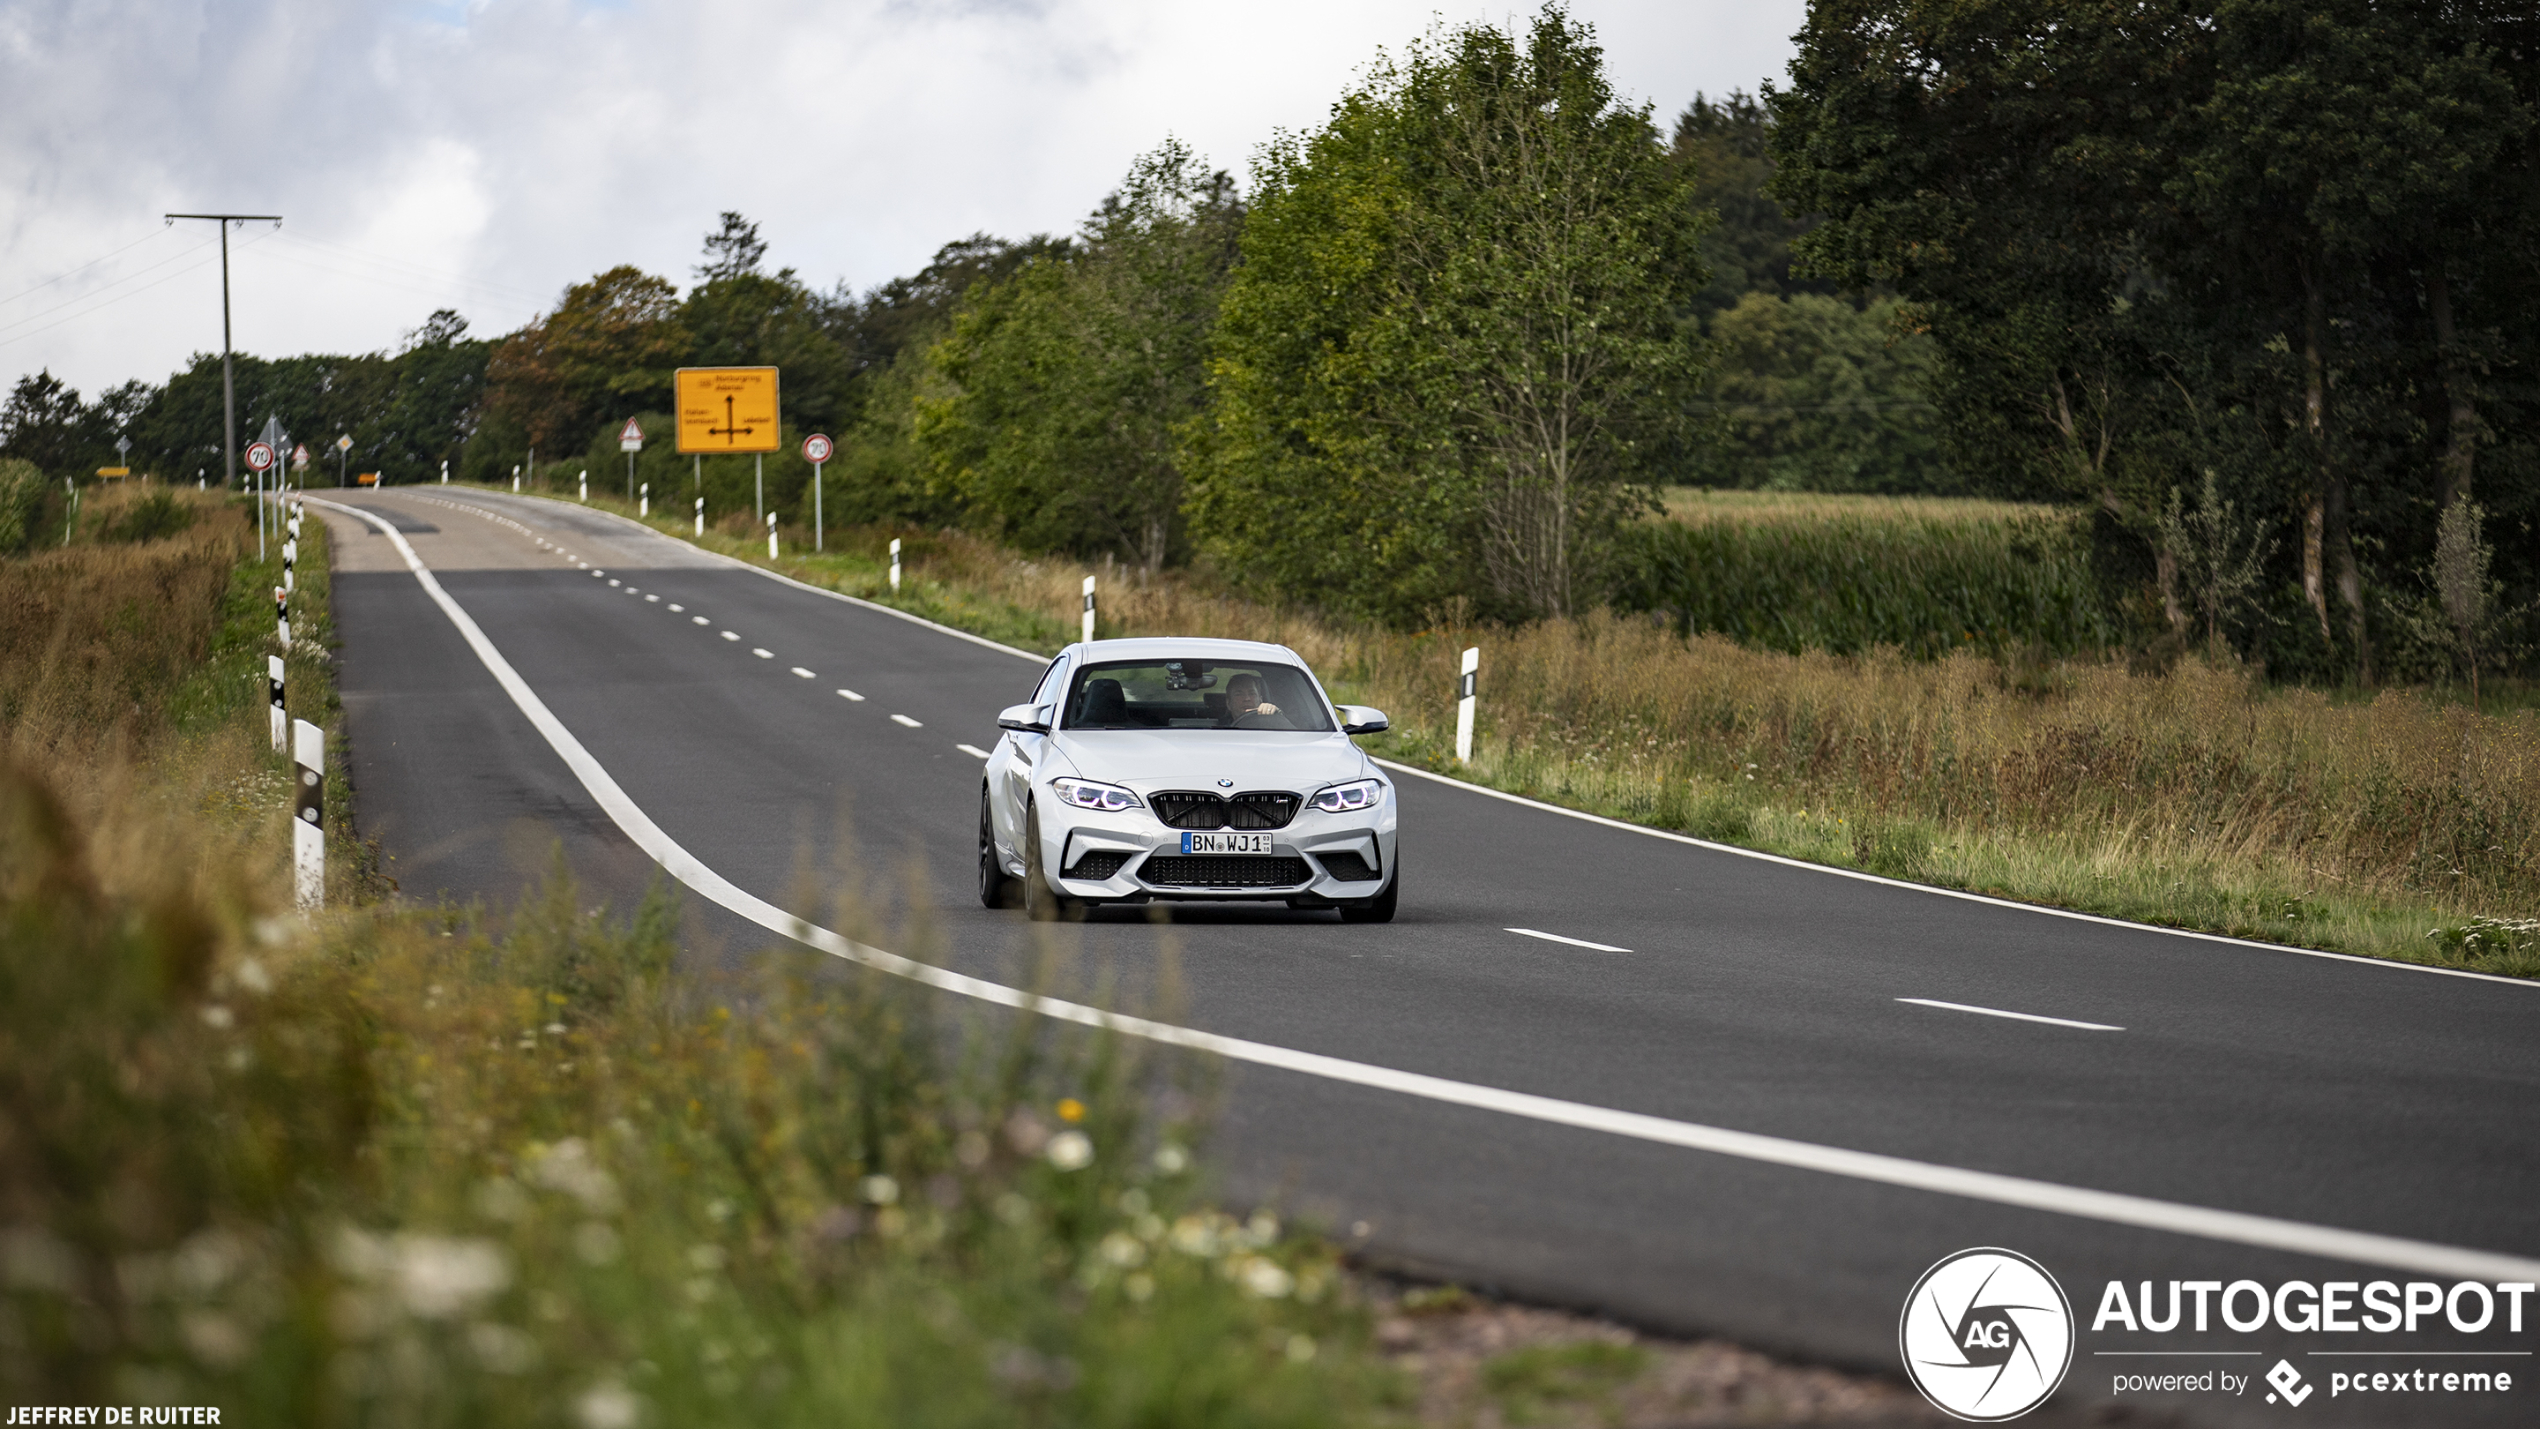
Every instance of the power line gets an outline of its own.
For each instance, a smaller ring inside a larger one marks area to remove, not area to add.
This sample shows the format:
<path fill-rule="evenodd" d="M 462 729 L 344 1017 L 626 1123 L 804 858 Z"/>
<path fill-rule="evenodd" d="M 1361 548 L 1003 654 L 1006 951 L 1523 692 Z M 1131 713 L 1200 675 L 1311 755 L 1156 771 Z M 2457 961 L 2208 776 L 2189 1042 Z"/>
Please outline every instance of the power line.
<path fill-rule="evenodd" d="M 164 224 L 162 229 L 153 231 L 130 243 L 118 248 L 6 298 L 0 298 L 0 305 L 11 303 L 53 285 L 165 234 L 167 230 Z"/>
<path fill-rule="evenodd" d="M 197 263 L 142 286 L 106 299 L 80 311 L 28 332 L 21 333 L 13 337 L 0 338 L 0 348 L 26 340 L 63 325 L 74 322 L 182 277 L 198 272 L 218 261 L 216 258 L 206 258 L 201 262 Z M 86 297 L 47 311 L 58 312 L 98 296 L 92 293 Z M 263 241 L 267 234 L 242 241 L 241 249 L 250 248 Z M 17 326 L 37 319 L 48 314 L 38 314 L 30 318 L 8 326 Z M 207 242 L 197 252 L 214 248 L 216 244 Z"/>
<path fill-rule="evenodd" d="M 5 332 L 78 305 L 168 265 L 213 248 L 215 244 L 207 241 L 199 247 L 159 261 L 73 299 L 6 324 L 0 324 L 0 332 Z"/>
<path fill-rule="evenodd" d="M 547 300 L 544 295 L 510 284 L 470 277 L 329 241 L 313 238 L 305 234 L 283 234 L 285 247 L 306 246 L 329 250 L 344 257 L 392 269 L 403 269 L 409 275 L 429 280 L 476 288 L 490 294 L 543 304 Z"/>

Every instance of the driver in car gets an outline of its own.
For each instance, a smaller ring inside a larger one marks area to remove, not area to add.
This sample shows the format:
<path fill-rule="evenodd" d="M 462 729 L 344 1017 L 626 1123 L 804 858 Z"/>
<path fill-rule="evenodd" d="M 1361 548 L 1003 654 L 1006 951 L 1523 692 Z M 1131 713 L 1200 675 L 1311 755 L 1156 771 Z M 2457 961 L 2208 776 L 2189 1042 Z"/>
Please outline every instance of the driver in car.
<path fill-rule="evenodd" d="M 1227 692 L 1227 710 L 1230 723 L 1240 726 L 1247 718 L 1273 716 L 1279 714 L 1279 707 L 1263 699 L 1263 684 L 1258 676 L 1250 673 L 1239 673 L 1229 680 Z"/>

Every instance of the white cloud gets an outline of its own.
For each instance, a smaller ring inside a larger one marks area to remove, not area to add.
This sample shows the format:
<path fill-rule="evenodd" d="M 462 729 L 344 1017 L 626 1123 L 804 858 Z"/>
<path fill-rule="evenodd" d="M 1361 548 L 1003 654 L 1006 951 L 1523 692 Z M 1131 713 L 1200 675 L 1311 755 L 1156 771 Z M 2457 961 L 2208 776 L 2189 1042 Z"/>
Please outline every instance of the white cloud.
<path fill-rule="evenodd" d="M 721 209 L 760 221 L 773 258 L 821 287 L 841 278 L 859 288 L 918 268 L 940 243 L 980 230 L 1013 236 L 1070 229 L 1141 153 L 1170 132 L 1237 171 L 1274 129 L 1313 126 L 1380 46 L 1399 49 L 1436 17 L 1522 20 L 1516 5 L 1444 10 L 1433 0 L 1204 5 L 1156 0 L 727 0 L 721 4 L 494 0 L 396 6 L 350 0 L 8 0 L 0 16 L 0 379 L 47 366 L 87 392 L 134 375 L 156 380 L 221 339 L 209 224 L 155 231 L 166 210 L 278 212 L 285 226 L 251 225 L 231 237 L 237 345 L 263 354 L 388 348 L 438 306 L 457 307 L 484 334 L 516 327 L 572 282 L 623 261 L 684 281 Z M 1576 0 L 1576 14 L 1596 25 L 1618 86 L 1670 118 L 1699 90 L 1718 94 L 1779 73 L 1805 4 Z M 35 286 L 129 244 L 63 281 Z"/>

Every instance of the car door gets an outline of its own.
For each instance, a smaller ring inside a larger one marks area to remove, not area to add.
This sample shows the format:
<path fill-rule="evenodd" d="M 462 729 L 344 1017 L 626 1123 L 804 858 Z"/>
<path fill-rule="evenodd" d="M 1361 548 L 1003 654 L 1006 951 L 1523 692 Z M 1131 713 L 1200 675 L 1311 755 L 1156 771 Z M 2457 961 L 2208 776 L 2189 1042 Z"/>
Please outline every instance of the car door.
<path fill-rule="evenodd" d="M 1023 848 L 1022 813 L 1028 799 L 1037 764 L 1045 754 L 1048 736 L 1025 731 L 1007 731 L 1004 739 L 1006 753 L 1001 770 L 992 772 L 995 794 L 991 801 L 998 839 L 1006 849 L 1019 857 Z M 1064 653 L 1052 662 L 1028 699 L 1035 706 L 1047 708 L 1054 718 L 1070 661 Z"/>

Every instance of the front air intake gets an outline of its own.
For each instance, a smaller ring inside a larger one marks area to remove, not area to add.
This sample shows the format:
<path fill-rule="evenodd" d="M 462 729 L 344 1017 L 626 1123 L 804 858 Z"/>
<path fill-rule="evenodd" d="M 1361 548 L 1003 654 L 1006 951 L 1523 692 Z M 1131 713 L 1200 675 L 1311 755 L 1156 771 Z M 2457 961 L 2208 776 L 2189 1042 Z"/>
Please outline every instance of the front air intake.
<path fill-rule="evenodd" d="M 1247 831 L 1265 831 L 1286 828 L 1303 805 L 1300 795 L 1284 791 L 1247 791 L 1228 797 L 1205 791 L 1165 791 L 1148 796 L 1151 805 L 1167 828 L 1204 831 L 1225 828 Z"/>
<path fill-rule="evenodd" d="M 1154 886 L 1225 888 L 1258 888 L 1298 886 L 1309 882 L 1312 874 L 1305 860 L 1300 857 L 1236 855 L 1150 855 L 1140 867 L 1139 878 Z"/>

